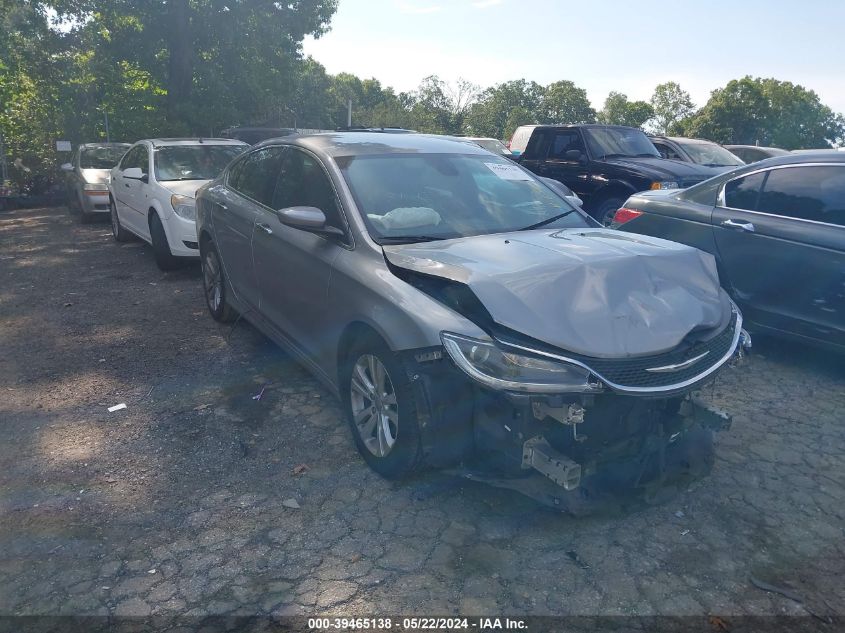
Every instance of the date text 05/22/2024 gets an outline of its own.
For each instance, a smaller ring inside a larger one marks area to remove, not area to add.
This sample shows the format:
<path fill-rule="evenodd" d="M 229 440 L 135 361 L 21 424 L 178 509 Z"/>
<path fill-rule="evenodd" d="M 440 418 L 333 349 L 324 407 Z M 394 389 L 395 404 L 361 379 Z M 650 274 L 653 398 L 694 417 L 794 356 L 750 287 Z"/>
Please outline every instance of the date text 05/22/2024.
<path fill-rule="evenodd" d="M 436 618 L 417 617 L 413 618 L 308 618 L 308 628 L 315 631 L 344 630 L 393 630 L 408 631 L 493 630 L 527 630 L 527 625 L 525 621 L 520 619 L 489 617 L 467 618 Z"/>

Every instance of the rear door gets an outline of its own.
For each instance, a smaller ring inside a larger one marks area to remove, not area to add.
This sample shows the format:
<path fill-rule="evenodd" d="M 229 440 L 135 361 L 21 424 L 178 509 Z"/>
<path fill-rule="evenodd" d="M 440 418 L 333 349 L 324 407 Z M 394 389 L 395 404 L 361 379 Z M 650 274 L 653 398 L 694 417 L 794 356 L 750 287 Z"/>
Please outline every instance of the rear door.
<path fill-rule="evenodd" d="M 239 159 L 229 170 L 225 184 L 219 184 L 210 189 L 210 200 L 213 205 L 213 225 L 216 242 L 226 274 L 239 299 L 249 308 L 259 308 L 260 294 L 253 261 L 252 244 L 253 231 L 256 220 L 262 212 L 270 209 L 282 159 L 287 149 L 283 146 L 269 146 L 252 151 Z"/>
<path fill-rule="evenodd" d="M 845 345 L 845 165 L 829 164 L 779 166 L 727 182 L 713 214 L 714 237 L 724 269 L 737 298 L 752 321 L 782 330 Z"/>

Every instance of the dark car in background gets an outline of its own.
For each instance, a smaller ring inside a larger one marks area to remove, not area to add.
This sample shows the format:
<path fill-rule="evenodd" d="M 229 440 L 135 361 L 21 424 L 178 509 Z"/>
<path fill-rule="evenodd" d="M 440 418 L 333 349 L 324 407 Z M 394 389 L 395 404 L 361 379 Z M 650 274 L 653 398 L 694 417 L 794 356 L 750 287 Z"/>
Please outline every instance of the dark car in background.
<path fill-rule="evenodd" d="M 791 155 L 748 166 L 682 192 L 645 192 L 631 197 L 615 217 L 620 230 L 660 237 L 687 244 L 708 252 L 716 257 L 721 280 L 754 328 L 787 334 L 845 351 L 845 155 L 830 153 L 813 155 Z"/>
<path fill-rule="evenodd" d="M 67 173 L 67 204 L 69 209 L 77 213 L 81 222 L 86 223 L 90 221 L 98 214 L 107 215 L 110 209 L 108 185 L 111 169 L 118 163 L 130 146 L 128 143 L 87 143 L 79 145 L 70 163 L 63 164 L 61 168 Z"/>
<path fill-rule="evenodd" d="M 774 147 L 765 147 L 750 145 L 725 145 L 724 147 L 732 153 L 740 158 L 747 164 L 749 164 L 770 158 L 789 155 L 790 151 Z"/>
<path fill-rule="evenodd" d="M 422 467 L 473 463 L 488 481 L 523 491 L 557 508 L 592 496 L 593 485 L 606 476 L 632 487 L 662 478 L 675 467 L 688 470 L 707 453 L 709 433 L 702 425 L 725 423 L 693 399 L 690 392 L 711 380 L 734 355 L 742 337 L 742 315 L 719 284 L 713 257 L 683 245 L 594 227 L 594 222 L 522 167 L 469 143 L 422 134 L 337 133 L 268 140 L 232 162 L 219 178 L 200 189 L 197 199 L 197 222 L 208 310 L 217 321 L 230 321 L 242 315 L 292 354 L 339 396 L 359 451 L 371 468 L 392 479 Z"/>
<path fill-rule="evenodd" d="M 595 218 L 604 224 L 609 224 L 615 212 L 629 195 L 642 190 L 686 188 L 714 176 L 717 172 L 710 168 L 679 161 L 663 159 L 644 132 L 632 127 L 584 124 L 580 125 L 544 125 L 530 126 L 530 137 L 519 159 L 520 163 L 535 174 L 557 180 L 565 184 L 584 201 L 584 208 Z M 525 135 L 519 128 L 513 136 Z"/>
<path fill-rule="evenodd" d="M 513 160 L 516 156 L 506 145 L 497 139 L 486 137 L 459 137 L 474 143 L 489 151 Z"/>
<path fill-rule="evenodd" d="M 718 172 L 729 171 L 746 164 L 743 160 L 720 145 L 708 140 L 681 137 L 649 136 L 651 140 L 663 158 L 693 163 L 706 167 L 714 168 Z"/>

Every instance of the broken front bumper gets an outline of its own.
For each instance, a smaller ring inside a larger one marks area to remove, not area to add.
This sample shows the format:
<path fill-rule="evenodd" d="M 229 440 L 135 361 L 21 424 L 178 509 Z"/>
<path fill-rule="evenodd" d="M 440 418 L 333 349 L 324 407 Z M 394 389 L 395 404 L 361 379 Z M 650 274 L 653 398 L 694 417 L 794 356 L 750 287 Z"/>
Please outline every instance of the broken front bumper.
<path fill-rule="evenodd" d="M 484 388 L 469 379 L 440 350 L 420 350 L 408 359 L 408 372 L 420 403 L 420 420 L 425 458 L 432 467 L 462 466 L 456 471 L 468 478 L 519 491 L 555 507 L 572 507 L 572 498 L 594 497 L 598 488 L 641 489 L 665 480 L 675 466 L 688 469 L 698 462 L 700 474 L 712 459 L 711 431 L 728 429 L 731 417 L 687 393 L 653 397 L 632 396 L 613 393 L 547 395 L 504 392 Z M 736 356 L 737 360 L 750 345 L 750 340 L 744 332 Z"/>

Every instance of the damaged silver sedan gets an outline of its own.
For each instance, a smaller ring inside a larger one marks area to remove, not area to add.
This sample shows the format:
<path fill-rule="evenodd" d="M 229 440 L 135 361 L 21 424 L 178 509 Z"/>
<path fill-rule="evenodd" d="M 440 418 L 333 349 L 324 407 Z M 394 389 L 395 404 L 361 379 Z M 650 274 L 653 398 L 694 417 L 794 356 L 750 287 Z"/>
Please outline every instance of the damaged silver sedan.
<path fill-rule="evenodd" d="M 423 466 L 459 469 L 465 475 L 521 491 L 551 505 L 572 508 L 604 488 L 637 488 L 708 461 L 711 428 L 725 426 L 730 418 L 701 406 L 693 395 L 748 344 L 740 312 L 720 286 L 712 256 L 673 242 L 603 229 L 531 173 L 505 159 L 465 143 L 421 135 L 338 133 L 269 140 L 236 159 L 219 178 L 200 190 L 197 200 L 197 224 L 207 305 L 215 320 L 230 321 L 241 315 L 296 357 L 340 397 L 362 458 L 383 477 L 399 478 Z"/>

